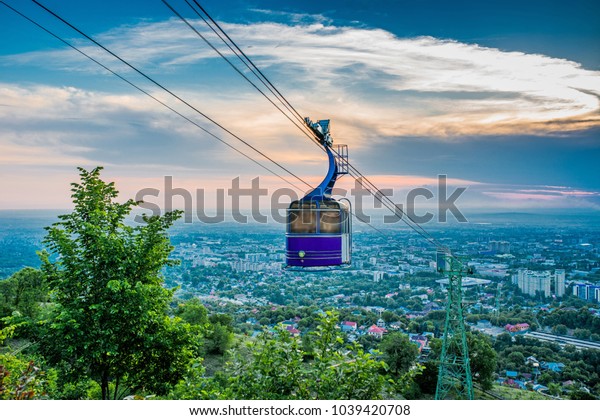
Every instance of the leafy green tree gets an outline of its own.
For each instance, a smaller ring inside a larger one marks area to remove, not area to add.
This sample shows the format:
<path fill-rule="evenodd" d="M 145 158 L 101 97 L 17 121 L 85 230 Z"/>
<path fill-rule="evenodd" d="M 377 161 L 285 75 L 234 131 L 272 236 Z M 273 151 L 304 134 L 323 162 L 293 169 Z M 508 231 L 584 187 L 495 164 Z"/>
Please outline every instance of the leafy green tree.
<path fill-rule="evenodd" d="M 191 325 L 204 326 L 209 322 L 208 317 L 208 311 L 198 298 L 194 297 L 179 305 L 175 310 L 175 314 L 180 317 Z"/>
<path fill-rule="evenodd" d="M 383 352 L 383 357 L 391 372 L 397 375 L 401 375 L 409 371 L 411 367 L 415 364 L 419 353 L 417 345 L 413 343 L 411 343 L 407 335 L 402 333 L 392 333 L 385 336 L 378 349 Z"/>
<path fill-rule="evenodd" d="M 434 395 L 436 390 L 438 375 L 438 363 L 434 360 L 429 360 L 423 364 L 423 372 L 419 376 L 415 377 L 415 382 L 419 387 L 421 392 L 424 394 Z"/>
<path fill-rule="evenodd" d="M 508 361 L 514 365 L 517 369 L 524 363 L 525 359 L 525 358 L 522 352 L 518 351 L 512 351 L 508 356 Z"/>
<path fill-rule="evenodd" d="M 227 389 L 217 380 L 205 376 L 206 369 L 202 364 L 202 360 L 197 358 L 188 370 L 184 377 L 172 390 L 166 398 L 173 400 L 205 400 L 228 399 L 230 395 Z"/>
<path fill-rule="evenodd" d="M 247 348 L 251 354 L 249 360 L 236 354 L 235 358 L 228 366 L 229 382 L 227 388 L 231 398 L 238 399 L 302 399 L 307 395 L 306 384 L 302 377 L 303 354 L 300 347 L 300 342 L 283 329 L 280 329 L 276 337 L 272 337 L 266 332 L 262 334 L 258 342 L 247 342 Z"/>
<path fill-rule="evenodd" d="M 492 346 L 491 341 L 488 337 L 480 333 L 476 333 L 468 332 L 466 337 L 469 351 L 469 356 L 471 372 L 473 381 L 481 385 L 484 390 L 492 389 L 493 384 L 494 374 L 497 367 L 497 362 L 498 356 Z M 430 343 L 431 351 L 429 358 L 429 362 L 424 364 L 425 369 L 422 375 L 416 379 L 423 392 L 431 392 L 434 373 L 437 374 L 438 369 L 437 364 L 441 353 L 442 343 L 442 339 L 432 339 Z M 435 377 L 435 382 L 437 385 L 437 377 Z"/>
<path fill-rule="evenodd" d="M 561 388 L 559 384 L 552 382 L 548 384 L 548 393 L 551 395 L 556 396 L 560 396 L 561 394 Z"/>
<path fill-rule="evenodd" d="M 196 351 L 197 343 L 189 325 L 178 318 L 169 318 L 167 311 L 173 292 L 162 288 L 161 268 L 176 263 L 168 258 L 172 248 L 166 231 L 179 216 L 178 212 L 143 218 L 145 223 L 135 227 L 126 225 L 125 219 L 136 204 L 132 199 L 121 204 L 114 201 L 118 194 L 113 183 L 106 183 L 100 179 L 100 167 L 89 172 L 79 167 L 81 182 L 72 184 L 73 212 L 59 217 L 60 221 L 47 228 L 47 235 L 44 241 L 50 252 L 41 253 L 43 271 L 48 278 L 55 313 L 40 341 L 40 349 L 51 362 L 63 364 L 65 373 L 76 382 L 90 378 L 100 384 L 102 399 L 119 398 L 124 392 L 133 393 L 139 391 L 163 394 L 182 377 Z"/>
<path fill-rule="evenodd" d="M 320 321 L 312 336 L 310 349 L 305 351 L 299 338 L 293 337 L 283 328 L 278 329 L 274 335 L 264 332 L 256 342 L 246 342 L 249 358 L 242 357 L 237 353 L 228 366 L 226 374 L 228 376 L 225 395 L 229 398 L 246 399 L 382 399 L 387 379 L 379 372 L 385 368 L 385 364 L 366 352 L 358 344 L 344 345 L 343 339 L 337 328 L 338 316 L 328 312 Z"/>
<path fill-rule="evenodd" d="M 208 318 L 208 322 L 205 326 L 203 333 L 205 337 L 204 348 L 205 354 L 224 355 L 231 347 L 234 341 L 233 326 L 233 318 L 227 314 L 211 314 Z"/>
<path fill-rule="evenodd" d="M 552 329 L 553 332 L 558 335 L 566 335 L 568 331 L 568 329 L 565 325 L 561 324 L 556 324 Z"/>
<path fill-rule="evenodd" d="M 587 340 L 590 338 L 591 332 L 587 329 L 580 328 L 576 328 L 574 332 L 574 336 L 579 339 Z"/>
<path fill-rule="evenodd" d="M 381 316 L 382 318 L 387 324 L 392 323 L 399 320 L 400 318 L 399 316 L 392 312 L 388 311 L 384 311 Z"/>
<path fill-rule="evenodd" d="M 597 398 L 593 395 L 592 394 L 581 389 L 573 391 L 569 394 L 569 399 L 572 400 L 596 400 Z"/>
<path fill-rule="evenodd" d="M 412 333 L 419 333 L 419 327 L 420 329 L 419 323 L 413 320 L 409 323 L 408 327 L 408 331 Z"/>
<path fill-rule="evenodd" d="M 231 347 L 233 343 L 234 335 L 230 328 L 230 327 L 218 323 L 210 324 L 205 333 L 206 340 L 205 341 L 205 352 L 209 354 L 222 355 L 226 353 Z"/>
<path fill-rule="evenodd" d="M 0 318 L 12 315 L 16 311 L 23 316 L 32 319 L 36 317 L 40 310 L 40 304 L 48 301 L 48 294 L 45 279 L 42 272 L 33 268 L 27 267 L 12 275 L 10 278 L 0 281 Z"/>
<path fill-rule="evenodd" d="M 321 399 L 381 399 L 385 384 L 385 377 L 377 372 L 385 368 L 385 363 L 377 360 L 356 343 L 347 346 L 343 346 L 343 339 L 337 327 L 338 323 L 338 313 L 327 311 L 321 318 L 320 323 L 314 333 L 314 360 L 312 365 L 311 377 L 308 381 L 312 386 L 311 396 Z"/>
<path fill-rule="evenodd" d="M 492 346 L 490 338 L 482 334 L 478 334 L 468 333 L 467 338 L 467 343 L 469 351 L 470 365 L 474 381 L 480 384 L 483 389 L 487 390 L 491 389 L 493 385 L 494 375 L 497 365 L 497 355 Z"/>

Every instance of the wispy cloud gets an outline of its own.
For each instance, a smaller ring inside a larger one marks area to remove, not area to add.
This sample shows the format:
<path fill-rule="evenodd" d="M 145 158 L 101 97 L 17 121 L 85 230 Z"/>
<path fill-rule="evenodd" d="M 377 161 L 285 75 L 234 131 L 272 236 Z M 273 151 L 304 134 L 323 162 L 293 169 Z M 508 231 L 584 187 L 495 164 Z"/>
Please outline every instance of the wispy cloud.
<path fill-rule="evenodd" d="M 510 208 L 519 207 L 542 208 L 548 207 L 555 208 L 570 208 L 575 207 L 596 208 L 600 208 L 600 192 L 596 191 L 576 189 L 563 186 L 528 186 L 530 187 L 518 186 L 484 185 L 480 190 L 481 194 L 486 197 L 492 198 L 497 205 Z"/>
<path fill-rule="evenodd" d="M 304 24 L 296 17 L 295 24 L 273 23 L 238 24 L 222 23 L 223 27 L 296 103 L 335 118 L 344 135 L 372 133 L 385 137 L 407 135 L 449 137 L 464 135 L 562 132 L 600 125 L 600 72 L 585 70 L 576 62 L 534 54 L 510 51 L 430 37 L 399 38 L 384 30 L 337 26 L 323 23 Z M 97 37 L 133 63 L 157 72 L 184 72 L 217 55 L 178 20 L 154 23 L 148 22 L 120 27 Z M 73 52 L 61 51 L 40 52 L 10 57 L 12 63 L 39 62 L 70 70 L 77 68 L 89 70 Z M 214 35 L 204 32 L 209 39 L 216 41 Z M 198 28 L 203 29 L 202 23 L 195 22 Z M 227 90 L 227 85 L 216 90 Z"/>
<path fill-rule="evenodd" d="M 600 74 L 568 60 L 428 37 L 399 38 L 384 30 L 334 25 L 324 18 L 310 21 L 300 16 L 288 17 L 292 24 L 267 22 L 248 24 L 221 24 L 299 110 L 314 118 L 332 118 L 335 142 L 351 144 L 354 162 L 361 166 L 359 150 L 378 147 L 404 136 L 453 140 L 468 135 L 471 141 L 484 141 L 488 135 L 563 134 L 600 125 Z M 158 173 L 180 173 L 181 181 L 193 186 L 198 175 L 185 172 L 196 168 L 208 178 L 226 180 L 243 173 L 266 175 L 213 139 L 138 92 L 125 90 L 118 80 L 112 84 L 97 76 L 106 72 L 71 50 L 63 49 L 0 57 L 0 69 L 44 68 L 28 81 L 0 84 L 0 163 L 5 174 L 11 171 L 11 191 L 24 190 L 36 181 L 27 172 L 47 167 L 71 168 L 78 164 L 120 167 L 121 181 L 133 188 Z M 293 126 L 231 70 L 188 28 L 174 19 L 161 22 L 145 22 L 119 27 L 97 36 L 102 42 L 173 89 L 214 118 L 305 178 L 318 173 L 325 165 L 322 153 L 305 142 Z M 470 186 L 464 202 L 499 206 L 585 203 L 598 200 L 597 192 L 559 187 L 482 185 L 475 179 L 451 179 L 452 186 Z M 371 175 L 379 186 L 403 189 L 436 183 L 433 177 Z M 154 94 L 229 141 L 236 142 L 157 89 L 150 87 Z M 98 49 L 78 43 L 86 52 L 130 77 L 133 73 Z M 66 86 L 53 84 L 52 78 L 44 78 L 47 69 L 72 78 Z M 151 85 L 137 77 L 146 90 Z"/>

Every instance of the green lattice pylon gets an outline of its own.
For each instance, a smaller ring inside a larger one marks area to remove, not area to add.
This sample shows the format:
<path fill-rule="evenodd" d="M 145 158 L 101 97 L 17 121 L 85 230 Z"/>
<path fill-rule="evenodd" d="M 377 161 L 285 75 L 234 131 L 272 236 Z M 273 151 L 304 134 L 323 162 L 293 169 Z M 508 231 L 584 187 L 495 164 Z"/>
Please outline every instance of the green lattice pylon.
<path fill-rule="evenodd" d="M 438 256 L 438 270 L 448 275 L 448 292 L 442 350 L 439 365 L 438 379 L 435 396 L 435 400 L 458 399 L 466 399 L 470 400 L 474 399 L 471 373 L 462 304 L 462 277 L 469 272 L 464 265 L 454 257 L 446 255 L 444 267 L 440 267 Z"/>

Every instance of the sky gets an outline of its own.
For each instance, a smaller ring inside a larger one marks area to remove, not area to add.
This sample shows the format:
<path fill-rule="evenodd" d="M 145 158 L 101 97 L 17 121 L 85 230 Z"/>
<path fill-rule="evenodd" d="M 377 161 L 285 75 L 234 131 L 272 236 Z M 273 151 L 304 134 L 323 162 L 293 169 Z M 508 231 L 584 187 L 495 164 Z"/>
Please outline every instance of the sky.
<path fill-rule="evenodd" d="M 410 189 L 425 187 L 436 190 L 439 175 L 447 175 L 450 190 L 466 187 L 456 204 L 467 211 L 530 211 L 551 209 L 596 211 L 600 210 L 600 24 L 600 4 L 596 1 L 362 1 L 205 0 L 201 3 L 301 114 L 315 119 L 331 119 L 334 142 L 349 145 L 351 162 L 380 188 L 393 189 L 395 201 L 402 202 Z M 104 178 L 113 181 L 126 199 L 149 187 L 160 190 L 160 196 L 152 199 L 162 206 L 166 192 L 165 177 L 172 177 L 172 185 L 193 192 L 206 190 L 205 206 L 215 207 L 218 188 L 227 191 L 238 176 L 242 188 L 248 188 L 255 177 L 271 193 L 278 188 L 291 187 L 300 195 L 308 188 L 106 53 L 28 0 L 3 0 L 204 128 L 285 178 L 286 182 L 217 140 L 0 4 L 0 209 L 69 208 L 71 182 L 77 181 L 77 167 L 104 166 Z M 159 0 L 99 1 L 42 0 L 43 4 L 138 68 L 196 108 L 313 186 L 327 171 L 326 156 Z M 230 59 L 234 59 L 183 0 L 168 1 Z M 355 185 L 350 177 L 343 177 L 337 185 L 348 192 Z M 426 209 L 436 204 L 423 198 L 417 203 Z M 270 206 L 265 197 L 260 207 Z"/>

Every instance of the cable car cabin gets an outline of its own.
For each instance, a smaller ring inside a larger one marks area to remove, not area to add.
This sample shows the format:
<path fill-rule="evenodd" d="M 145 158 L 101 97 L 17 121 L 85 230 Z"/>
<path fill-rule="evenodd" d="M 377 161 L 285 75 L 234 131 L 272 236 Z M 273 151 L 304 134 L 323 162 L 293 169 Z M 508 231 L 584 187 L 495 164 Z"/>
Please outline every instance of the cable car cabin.
<path fill-rule="evenodd" d="M 329 161 L 329 170 L 321 184 L 303 198 L 291 203 L 287 211 L 286 252 L 286 262 L 289 267 L 315 267 L 338 266 L 351 263 L 351 211 L 349 200 L 337 201 L 330 197 L 336 180 L 340 175 L 348 174 L 347 146 L 339 144 L 336 157 L 331 150 L 333 142 L 329 133 L 329 120 L 321 120 L 314 124 L 306 117 L 306 124 L 315 134 L 326 151 Z"/>
<path fill-rule="evenodd" d="M 319 201 L 293 201 L 288 209 L 287 219 L 286 250 L 286 261 L 288 266 L 303 267 L 336 266 L 350 263 L 351 251 L 351 221 L 349 207 L 346 203 L 331 199 Z"/>

